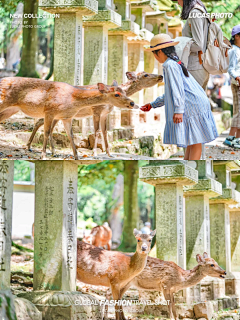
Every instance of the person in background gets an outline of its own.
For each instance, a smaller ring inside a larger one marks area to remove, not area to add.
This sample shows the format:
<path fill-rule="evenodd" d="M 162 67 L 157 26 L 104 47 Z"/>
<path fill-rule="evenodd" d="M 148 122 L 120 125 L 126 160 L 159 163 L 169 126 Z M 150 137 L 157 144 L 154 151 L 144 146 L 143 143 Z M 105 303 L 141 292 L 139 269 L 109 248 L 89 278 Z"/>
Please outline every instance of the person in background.
<path fill-rule="evenodd" d="M 223 144 L 234 147 L 240 149 L 240 25 L 236 25 L 232 30 L 232 36 L 230 41 L 232 45 L 232 49 L 229 52 L 229 67 L 228 72 L 231 78 L 231 88 L 233 96 L 233 111 L 234 117 L 233 115 L 232 123 L 229 135 L 223 143 Z"/>
<path fill-rule="evenodd" d="M 206 17 L 190 17 L 199 14 L 204 14 L 199 8 L 200 7 L 207 13 L 206 7 L 204 5 L 201 0 L 178 0 L 178 4 L 182 7 L 181 20 L 187 20 L 182 30 L 182 36 L 192 38 L 194 42 L 191 46 L 190 51 L 188 62 L 188 70 L 191 74 L 204 90 L 206 90 L 207 85 L 209 78 L 209 74 L 204 68 L 202 64 L 201 54 L 206 52 L 207 47 L 207 43 L 209 22 Z"/>
<path fill-rule="evenodd" d="M 151 223 L 149 222 L 145 222 L 144 226 L 141 230 L 141 233 L 144 234 L 150 234 L 151 232 Z"/>

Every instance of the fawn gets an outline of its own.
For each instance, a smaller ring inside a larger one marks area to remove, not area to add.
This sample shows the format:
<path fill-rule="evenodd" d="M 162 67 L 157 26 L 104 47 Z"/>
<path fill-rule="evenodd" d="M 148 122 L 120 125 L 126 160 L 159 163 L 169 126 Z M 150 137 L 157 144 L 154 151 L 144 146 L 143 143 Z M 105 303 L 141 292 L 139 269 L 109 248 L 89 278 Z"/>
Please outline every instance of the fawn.
<path fill-rule="evenodd" d="M 165 299 L 171 301 L 168 305 L 171 319 L 178 319 L 175 307 L 174 297 L 173 294 L 181 290 L 195 285 L 200 282 L 203 278 L 207 276 L 223 278 L 224 279 L 226 274 L 225 270 L 222 269 L 214 259 L 210 258 L 206 252 L 204 252 L 203 255 L 197 254 L 196 259 L 199 264 L 190 270 L 185 270 L 178 266 L 175 262 L 165 261 L 156 258 L 148 257 L 146 266 L 142 273 L 133 279 L 127 286 L 126 291 L 131 285 L 141 290 L 158 291 L 163 292 Z"/>
<path fill-rule="evenodd" d="M 79 119 L 87 117 L 93 116 L 95 143 L 93 151 L 95 158 L 97 155 L 97 145 L 98 137 L 97 133 L 100 129 L 100 124 L 104 140 L 106 153 L 111 156 L 109 148 L 108 140 L 107 135 L 107 118 L 108 114 L 112 111 L 113 107 L 109 100 L 109 103 L 104 105 L 91 106 L 87 105 L 86 108 L 81 109 L 73 118 Z M 119 85 L 119 86 L 123 91 L 126 95 L 126 96 L 130 96 L 142 89 L 151 87 L 163 81 L 163 77 L 160 75 L 150 74 L 143 71 L 139 73 L 131 72 L 126 73 L 127 77 L 129 80 L 127 83 Z M 37 131 L 44 123 L 44 119 L 39 119 L 34 128 L 31 136 L 27 144 L 29 150 L 33 139 Z M 58 121 L 59 120 L 55 119 L 52 126 L 50 135 L 50 139 L 52 154 L 54 154 L 54 146 L 52 137 L 52 133 L 54 128 Z M 117 82 L 115 80 L 112 85 L 114 86 L 118 86 Z"/>
<path fill-rule="evenodd" d="M 95 285 L 110 287 L 114 300 L 119 301 L 122 297 L 132 279 L 140 274 L 146 265 L 149 251 L 150 251 L 152 239 L 157 231 L 152 231 L 150 235 L 144 234 L 140 234 L 142 233 L 135 228 L 133 233 L 137 241 L 137 246 L 136 251 L 132 256 L 116 251 L 108 251 L 80 241 L 78 241 L 77 250 L 77 279 L 85 283 Z M 121 305 L 116 304 L 115 309 L 116 320 L 124 320 L 125 318 Z"/>
<path fill-rule="evenodd" d="M 32 78 L 8 77 L 0 80 L 0 122 L 1 122 L 21 110 L 27 115 L 34 118 L 44 118 L 44 139 L 42 155 L 43 160 L 46 156 L 46 146 L 54 119 L 58 120 L 62 120 L 74 153 L 75 159 L 78 159 L 77 151 L 73 140 L 72 125 L 72 120 L 79 111 L 87 106 L 92 106 L 109 103 L 121 107 L 133 109 L 138 108 L 133 101 L 126 96 L 121 88 L 117 86 L 109 86 L 99 83 L 95 86 L 76 87 L 63 82 L 55 82 Z"/>
<path fill-rule="evenodd" d="M 111 247 L 112 231 L 107 222 L 106 222 L 101 226 L 97 226 L 92 229 L 90 234 L 88 236 L 84 236 L 83 240 L 82 241 L 93 245 L 97 247 L 104 247 L 106 244 L 108 250 L 111 250 Z"/>

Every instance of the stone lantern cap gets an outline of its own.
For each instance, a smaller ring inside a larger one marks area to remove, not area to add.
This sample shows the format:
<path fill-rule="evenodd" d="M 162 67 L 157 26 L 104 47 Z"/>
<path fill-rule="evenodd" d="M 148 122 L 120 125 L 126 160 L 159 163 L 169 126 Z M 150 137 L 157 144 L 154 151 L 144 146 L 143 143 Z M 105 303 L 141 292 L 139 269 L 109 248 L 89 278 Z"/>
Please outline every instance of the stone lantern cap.
<path fill-rule="evenodd" d="M 222 196 L 217 197 L 213 198 L 210 198 L 210 202 L 211 204 L 220 203 L 224 203 L 230 205 L 236 205 L 240 204 L 240 192 L 237 191 L 231 188 L 224 188 L 222 191 Z"/>
<path fill-rule="evenodd" d="M 140 26 L 136 23 L 130 20 L 123 20 L 122 22 L 122 26 L 119 28 L 109 29 L 108 35 L 124 35 L 128 37 L 134 37 L 139 35 L 140 31 Z"/>
<path fill-rule="evenodd" d="M 148 45 L 149 44 L 151 40 L 154 35 L 153 33 L 148 30 L 144 28 L 142 29 L 141 29 L 138 36 L 134 37 L 128 37 L 128 42 L 131 43 L 140 43 L 146 45 Z"/>
<path fill-rule="evenodd" d="M 71 0 L 67 1 L 63 0 L 39 0 L 39 8 L 40 8 L 45 11 L 52 13 L 68 13 L 79 12 L 83 15 L 93 15 L 97 13 L 98 11 L 98 1 L 96 0 Z"/>
<path fill-rule="evenodd" d="M 136 9 L 140 8 L 144 10 L 145 11 L 156 11 L 157 9 L 157 1 L 151 0 L 147 0 L 143 1 L 131 1 L 131 7 L 132 9 Z"/>
<path fill-rule="evenodd" d="M 83 27 L 87 27 L 87 26 L 91 27 L 100 26 L 106 26 L 108 29 L 113 28 L 121 27 L 122 23 L 122 16 L 114 11 L 114 10 L 109 9 L 107 10 L 99 10 L 97 14 L 93 16 L 84 16 L 83 19 Z"/>
<path fill-rule="evenodd" d="M 173 18 L 168 16 L 166 12 L 167 11 L 158 11 L 160 10 L 152 12 L 147 12 L 146 14 L 146 18 L 147 22 L 152 23 L 150 22 L 159 23 L 167 23 L 173 19 Z"/>
<path fill-rule="evenodd" d="M 139 176 L 141 180 L 147 183 L 155 186 L 162 184 L 169 184 L 190 185 L 195 185 L 198 181 L 198 171 L 185 164 L 179 163 L 178 164 L 168 165 L 165 164 L 161 165 L 152 165 L 146 166 L 139 168 Z"/>
<path fill-rule="evenodd" d="M 206 194 L 208 197 L 212 197 L 221 196 L 222 194 L 222 184 L 215 180 L 211 178 L 207 178 L 209 179 L 199 179 L 197 184 L 196 184 L 192 186 L 184 186 L 183 190 L 184 192 L 184 196 L 193 196 L 202 194 Z"/>

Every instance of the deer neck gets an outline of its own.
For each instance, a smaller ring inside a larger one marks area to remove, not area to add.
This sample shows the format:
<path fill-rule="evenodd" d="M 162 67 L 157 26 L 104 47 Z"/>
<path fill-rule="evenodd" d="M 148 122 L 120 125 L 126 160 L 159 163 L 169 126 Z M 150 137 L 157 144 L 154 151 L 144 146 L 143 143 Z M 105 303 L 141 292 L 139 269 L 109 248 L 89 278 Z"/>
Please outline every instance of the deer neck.
<path fill-rule="evenodd" d="M 200 281 L 206 276 L 202 274 L 200 267 L 200 265 L 197 265 L 197 266 L 190 270 L 185 270 L 183 276 L 185 279 L 184 284 L 183 282 L 184 286 L 189 287 L 190 285 L 193 286 L 200 282 Z"/>
<path fill-rule="evenodd" d="M 139 81 L 128 81 L 127 83 L 120 85 L 120 86 L 124 92 L 125 92 L 126 96 L 130 96 L 139 91 L 142 89 L 143 89 Z"/>
<path fill-rule="evenodd" d="M 145 268 L 147 261 L 147 254 L 141 254 L 137 252 L 135 252 L 135 254 L 131 257 L 130 268 L 131 271 L 133 275 L 137 275 L 138 274 Z"/>

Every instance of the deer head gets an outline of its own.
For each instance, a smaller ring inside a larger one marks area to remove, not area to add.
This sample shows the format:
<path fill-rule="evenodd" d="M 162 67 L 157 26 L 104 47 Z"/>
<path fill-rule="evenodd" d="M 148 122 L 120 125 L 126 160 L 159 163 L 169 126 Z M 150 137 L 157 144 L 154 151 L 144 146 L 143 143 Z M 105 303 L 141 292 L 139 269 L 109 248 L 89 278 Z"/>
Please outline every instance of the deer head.
<path fill-rule="evenodd" d="M 84 242 L 90 244 L 92 244 L 93 240 L 93 235 L 91 234 L 85 236 L 84 237 L 82 240 Z"/>
<path fill-rule="evenodd" d="M 98 83 L 98 89 L 101 93 L 106 95 L 106 102 L 115 106 L 121 108 L 138 109 L 139 108 L 134 102 L 134 101 L 127 97 L 121 88 L 116 85 L 110 86 L 106 86 L 106 85 L 102 83 Z"/>
<path fill-rule="evenodd" d="M 151 248 L 151 242 L 156 233 L 156 230 L 152 231 L 149 235 L 147 234 L 141 234 L 141 231 L 134 229 L 133 233 L 134 235 L 137 240 L 137 247 L 136 251 L 140 254 L 145 254 L 146 256 L 149 252 Z"/>
<path fill-rule="evenodd" d="M 205 276 L 218 277 L 225 278 L 226 273 L 227 274 L 224 269 L 222 269 L 214 259 L 210 258 L 206 252 L 204 252 L 202 257 L 200 254 L 198 254 L 196 255 L 196 259 L 200 267 L 201 273 Z"/>
<path fill-rule="evenodd" d="M 126 72 L 126 75 L 128 79 L 133 81 L 134 82 L 138 82 L 141 86 L 142 88 L 146 88 L 151 87 L 163 81 L 163 76 L 161 75 L 147 73 L 144 71 L 138 73 L 134 72 Z"/>

